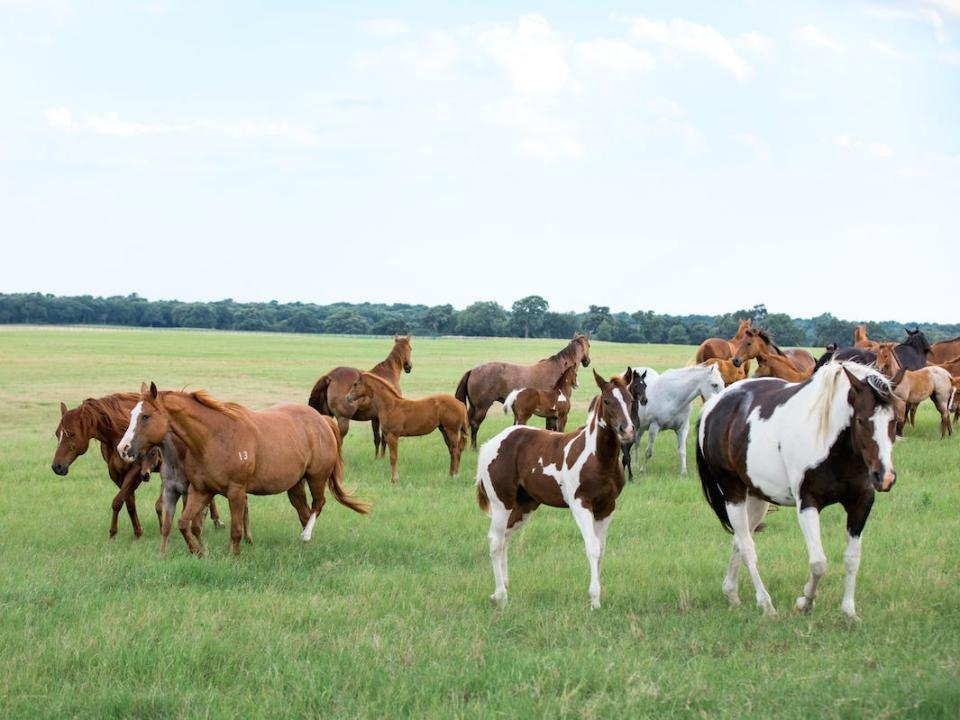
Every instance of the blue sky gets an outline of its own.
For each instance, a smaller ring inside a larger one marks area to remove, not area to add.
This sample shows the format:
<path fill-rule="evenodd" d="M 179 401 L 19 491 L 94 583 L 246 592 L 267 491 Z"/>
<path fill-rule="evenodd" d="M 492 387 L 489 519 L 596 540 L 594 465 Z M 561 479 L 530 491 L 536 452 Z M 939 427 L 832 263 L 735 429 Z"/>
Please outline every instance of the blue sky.
<path fill-rule="evenodd" d="M 0 0 L 0 233 L 6 253 L 0 265 L 0 291 L 145 295 L 149 298 L 453 303 L 492 299 L 507 305 L 526 294 L 540 293 L 558 310 L 585 309 L 591 302 L 622 310 L 718 313 L 757 303 L 802 317 L 830 311 L 842 317 L 953 322 L 960 212 L 960 0 L 881 2 L 386 3 L 110 2 Z"/>

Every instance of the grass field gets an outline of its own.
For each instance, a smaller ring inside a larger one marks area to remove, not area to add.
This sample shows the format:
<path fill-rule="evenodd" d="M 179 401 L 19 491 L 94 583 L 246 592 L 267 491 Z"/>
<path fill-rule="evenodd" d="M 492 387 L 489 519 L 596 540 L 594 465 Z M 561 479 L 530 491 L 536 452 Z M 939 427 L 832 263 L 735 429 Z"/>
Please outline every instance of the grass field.
<path fill-rule="evenodd" d="M 208 556 L 191 558 L 176 531 L 166 558 L 158 557 L 158 531 L 151 508 L 160 484 L 157 477 L 137 495 L 146 535 L 135 542 L 124 513 L 116 540 L 106 538 L 113 487 L 94 444 L 63 479 L 50 472 L 59 400 L 73 406 L 86 397 L 139 388 L 141 380 L 156 380 L 160 388 L 205 387 L 218 397 L 261 407 L 280 400 L 305 400 L 316 376 L 335 364 L 369 366 L 386 356 L 390 340 L 311 336 L 0 327 L 0 714 L 7 717 L 581 717 L 960 717 L 960 472 L 960 437 L 939 441 L 935 413 L 927 405 L 894 453 L 900 480 L 891 494 L 879 497 L 866 530 L 857 601 L 862 623 L 850 623 L 840 613 L 844 512 L 836 506 L 824 512 L 824 544 L 831 564 L 812 615 L 790 613 L 807 573 L 806 553 L 792 508 L 773 514 L 758 541 L 760 570 L 782 616 L 773 622 L 760 618 L 745 571 L 741 577 L 742 608 L 730 609 L 719 588 L 729 554 L 729 539 L 702 498 L 695 473 L 679 478 L 673 433 L 662 434 L 646 477 L 625 489 L 611 528 L 603 570 L 603 608 L 591 613 L 587 596 L 588 570 L 580 536 L 568 513 L 543 508 L 511 543 L 511 604 L 500 612 L 488 604 L 493 582 L 486 542 L 487 519 L 476 507 L 473 485 L 476 453 L 466 451 L 461 478 L 446 477 L 447 452 L 439 435 L 400 441 L 400 483 L 391 486 L 387 461 L 374 461 L 368 424 L 355 425 L 345 441 L 346 483 L 375 506 L 367 518 L 329 501 L 309 545 L 298 541 L 300 526 L 285 496 L 250 499 L 255 544 L 236 559 L 227 553 L 227 532 L 207 528 Z M 531 362 L 562 347 L 560 341 L 414 339 L 413 373 L 401 379 L 407 395 L 453 390 L 464 369 L 489 359 Z M 693 348 L 596 343 L 592 347 L 593 366 L 607 376 L 631 364 L 663 368 L 686 364 Z M 581 422 L 594 385 L 582 371 L 572 420 Z M 480 431 L 482 441 L 507 424 L 497 405 Z"/>

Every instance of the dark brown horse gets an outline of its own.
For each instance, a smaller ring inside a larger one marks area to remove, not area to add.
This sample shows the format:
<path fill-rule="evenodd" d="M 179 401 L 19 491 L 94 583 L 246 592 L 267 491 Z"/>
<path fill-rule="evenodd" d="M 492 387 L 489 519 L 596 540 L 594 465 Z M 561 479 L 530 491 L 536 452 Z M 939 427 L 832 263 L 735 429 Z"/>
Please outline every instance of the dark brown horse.
<path fill-rule="evenodd" d="M 586 425 L 569 435 L 518 425 L 511 426 L 484 444 L 479 452 L 476 484 L 479 507 L 491 517 L 488 540 L 496 588 L 490 600 L 500 606 L 507 602 L 507 547 L 510 537 L 540 505 L 569 509 L 583 537 L 591 574 L 589 593 L 592 608 L 600 607 L 600 566 L 608 528 L 625 481 L 620 461 L 620 444 L 632 442 L 634 429 L 630 417 L 632 369 L 621 376 L 616 376 L 607 382 L 594 371 L 595 382 L 602 393 L 590 403 Z"/>
<path fill-rule="evenodd" d="M 551 391 L 563 373 L 570 367 L 579 363 L 586 367 L 590 365 L 590 352 L 589 333 L 582 335 L 577 333 L 563 350 L 530 366 L 499 362 L 490 362 L 476 366 L 464 374 L 454 395 L 468 408 L 472 447 L 476 448 L 478 430 L 493 402 L 503 402 L 512 390 L 523 388 L 532 388 L 545 391 Z"/>
<path fill-rule="evenodd" d="M 739 366 L 747 360 L 756 358 L 760 352 L 779 355 L 788 359 L 794 368 L 801 373 L 812 373 L 817 363 L 816 359 L 807 351 L 799 348 L 780 349 L 766 330 L 759 328 L 751 328 L 746 331 L 743 339 L 738 343 L 733 359 L 734 366 Z"/>
<path fill-rule="evenodd" d="M 729 341 L 722 338 L 712 337 L 702 342 L 698 348 L 696 355 L 696 363 L 699 364 L 711 359 L 724 360 L 731 360 L 736 352 L 737 346 L 744 337 L 747 331 L 752 325 L 752 319 L 741 319 L 736 333 Z M 744 377 L 749 376 L 750 366 L 748 361 L 744 368 Z"/>
<path fill-rule="evenodd" d="M 346 397 L 361 371 L 353 367 L 339 366 L 317 379 L 307 403 L 322 414 L 336 417 L 341 437 L 345 437 L 349 429 L 350 420 L 371 422 L 376 456 L 384 456 L 387 442 L 380 432 L 380 424 L 375 411 L 369 404 L 356 405 L 347 401 Z M 412 351 L 410 335 L 396 335 L 394 339 L 394 345 L 388 356 L 369 371 L 387 381 L 399 392 L 401 371 L 408 373 L 412 372 Z"/>
<path fill-rule="evenodd" d="M 561 376 L 553 390 L 547 392 L 531 388 L 525 388 L 511 391 L 504 402 L 503 408 L 505 414 L 512 412 L 514 416 L 514 424 L 523 425 L 534 415 L 545 418 L 546 422 L 546 429 L 564 433 L 571 405 L 572 390 L 577 387 L 577 365 L 573 365 Z"/>
<path fill-rule="evenodd" d="M 183 473 L 190 481 L 190 491 L 178 525 L 191 552 L 201 554 L 203 549 L 193 529 L 195 519 L 216 494 L 227 496 L 231 511 L 230 549 L 237 555 L 248 524 L 247 494 L 268 495 L 286 492 L 291 503 L 297 509 L 303 529 L 301 540 L 310 540 L 315 522 L 325 503 L 324 490 L 328 485 L 336 500 L 358 513 L 366 513 L 369 507 L 346 492 L 341 483 L 343 468 L 339 430 L 333 417 L 321 416 L 305 405 L 283 404 L 255 412 L 235 403 L 221 403 L 203 391 L 189 393 L 172 391 L 161 393 L 152 382 L 149 389 L 144 385 L 137 403 L 130 414 L 128 426 L 116 449 L 130 462 L 141 457 L 153 446 L 163 443 L 168 432 L 179 439 L 187 449 Z M 304 490 L 304 481 L 309 485 L 313 500 L 312 507 L 308 507 Z"/>
<path fill-rule="evenodd" d="M 61 418 L 55 433 L 58 441 L 51 469 L 58 475 L 65 476 L 76 458 L 86 453 L 92 439 L 100 442 L 101 454 L 107 465 L 109 477 L 119 489 L 111 504 L 112 512 L 109 534 L 111 538 L 116 536 L 119 511 L 125 504 L 133 527 L 135 537 L 139 538 L 143 532 L 136 508 L 135 493 L 142 482 L 149 479 L 149 471 L 145 472 L 140 463 L 135 464 L 121 457 L 116 449 L 116 445 L 124 433 L 129 422 L 130 412 L 140 398 L 134 393 L 117 393 L 97 399 L 87 399 L 76 408 L 70 409 L 61 401 Z M 221 526 L 216 506 L 211 504 L 211 513 L 216 525 Z M 158 522 L 160 519 L 160 499 L 157 503 Z"/>

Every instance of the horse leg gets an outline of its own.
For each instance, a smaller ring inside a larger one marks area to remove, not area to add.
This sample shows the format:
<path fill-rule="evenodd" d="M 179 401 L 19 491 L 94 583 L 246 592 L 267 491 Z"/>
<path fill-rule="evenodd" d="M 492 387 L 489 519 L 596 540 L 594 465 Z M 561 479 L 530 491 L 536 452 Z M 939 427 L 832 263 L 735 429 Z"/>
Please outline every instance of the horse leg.
<path fill-rule="evenodd" d="M 110 538 L 114 537 L 118 531 L 117 524 L 120 510 L 126 503 L 136 537 L 141 537 L 142 531 L 136 513 L 135 506 L 131 515 L 129 501 L 131 487 L 139 484 L 138 480 L 140 473 L 139 466 L 130 466 L 121 481 L 113 480 L 118 486 L 118 491 L 111 503 L 112 517 L 110 532 Z"/>
<path fill-rule="evenodd" d="M 750 573 L 755 589 L 757 605 L 764 611 L 765 615 L 773 617 L 777 614 L 770 597 L 760 577 L 757 567 L 757 557 L 755 547 L 750 528 L 750 520 L 746 502 L 740 503 L 725 503 L 730 523 L 734 530 L 734 541 Z"/>
<path fill-rule="evenodd" d="M 939 412 L 941 420 L 940 425 L 940 436 L 942 440 L 948 434 L 952 436 L 953 432 L 953 428 L 948 406 L 947 401 L 939 395 L 935 393 L 932 397 L 932 399 Z"/>
<path fill-rule="evenodd" d="M 540 504 L 531 502 L 531 503 L 524 505 L 517 504 L 510 512 L 504 534 L 503 545 L 503 551 L 500 556 L 501 570 L 505 590 L 509 590 L 508 557 L 508 550 L 509 542 L 513 534 L 523 526 Z"/>
<path fill-rule="evenodd" d="M 570 504 L 571 511 L 583 538 L 591 577 L 588 591 L 592 610 L 600 608 L 600 596 L 601 590 L 599 576 L 599 567 L 601 551 L 601 542 L 595 531 L 596 521 L 592 511 L 584 507 L 579 499 L 575 499 Z"/>
<path fill-rule="evenodd" d="M 313 502 L 309 514 L 307 522 L 301 535 L 301 541 L 306 542 L 311 541 L 314 525 L 325 503 L 324 489 L 328 478 L 310 475 L 307 479 L 311 492 Z"/>
<path fill-rule="evenodd" d="M 387 443 L 389 451 L 391 470 L 391 483 L 395 483 L 398 479 L 397 467 L 398 447 L 398 436 L 389 432 L 387 435 Z"/>
<path fill-rule="evenodd" d="M 174 488 L 164 485 L 161 491 L 161 495 L 157 502 L 160 506 L 161 520 L 160 531 L 161 535 L 160 554 L 165 554 L 167 547 L 173 518 L 175 514 L 177 504 L 181 497 L 180 492 Z"/>
<path fill-rule="evenodd" d="M 244 508 L 243 531 L 243 538 L 246 543 L 252 545 L 253 543 L 250 520 L 249 505 L 248 499 L 245 498 Z"/>
<path fill-rule="evenodd" d="M 845 579 L 845 586 L 841 609 L 850 618 L 856 620 L 855 597 L 856 582 L 861 556 L 861 536 L 872 507 L 874 500 L 874 492 L 868 492 L 861 495 L 855 502 L 845 506 L 847 513 L 847 546 L 844 553 Z"/>
<path fill-rule="evenodd" d="M 193 531 L 193 520 L 206 506 L 212 497 L 212 493 L 193 488 L 186 495 L 186 500 L 178 522 L 178 526 L 191 552 L 198 556 L 203 554 L 203 548 Z"/>
<path fill-rule="evenodd" d="M 380 426 L 379 419 L 374 418 L 371 422 L 375 455 L 375 459 L 379 457 L 379 453 L 381 440 Z"/>
<path fill-rule="evenodd" d="M 479 427 L 482 423 L 489 409 L 489 405 L 481 407 L 472 404 L 468 410 L 468 417 L 471 429 L 471 448 L 477 449 L 477 438 Z"/>
<path fill-rule="evenodd" d="M 678 446 L 678 450 L 680 462 L 680 472 L 681 476 L 687 476 L 687 438 L 689 430 L 689 416 L 684 422 L 679 430 L 676 431 Z"/>
<path fill-rule="evenodd" d="M 651 423 L 648 429 L 648 439 L 647 446 L 644 458 L 638 470 L 641 474 L 645 472 L 645 466 L 652 456 L 653 454 L 654 441 L 659 430 L 657 423 Z"/>
<path fill-rule="evenodd" d="M 135 493 L 136 486 L 140 484 L 139 479 L 139 472 L 137 472 L 138 479 L 128 494 L 125 502 L 128 513 L 133 529 L 135 538 L 142 537 L 143 531 L 137 512 L 134 491 Z"/>
<path fill-rule="evenodd" d="M 237 483 L 233 483 L 228 486 L 227 495 L 231 516 L 230 549 L 235 556 L 240 556 L 240 542 L 244 533 L 244 520 L 247 503 L 245 487 Z M 188 503 L 192 496 L 191 492 L 188 496 Z"/>
<path fill-rule="evenodd" d="M 305 490 L 305 484 L 302 480 L 287 491 L 288 498 L 291 504 L 297 512 L 302 528 L 306 526 L 310 518 L 310 513 Z"/>
<path fill-rule="evenodd" d="M 602 562 L 605 549 L 606 537 L 608 529 L 614 513 L 612 513 L 602 520 L 594 520 L 594 532 L 600 543 L 600 559 L 598 562 L 598 573 L 602 567 Z"/>
<path fill-rule="evenodd" d="M 159 495 L 155 504 L 155 509 L 158 519 L 158 525 L 162 533 L 163 523 L 163 504 L 164 490 L 161 483 L 161 491 Z"/>
<path fill-rule="evenodd" d="M 223 529 L 225 526 L 221 518 L 216 504 L 215 497 L 211 497 L 210 505 L 209 506 L 210 516 L 213 524 L 216 529 Z"/>
<path fill-rule="evenodd" d="M 488 532 L 489 549 L 495 582 L 495 591 L 490 597 L 491 602 L 501 607 L 507 603 L 507 590 L 504 569 L 506 565 L 506 531 L 510 513 L 494 495 L 490 499 L 490 511 L 491 523 Z"/>
<path fill-rule="evenodd" d="M 808 612 L 813 607 L 818 583 L 827 570 L 827 561 L 822 545 L 820 527 L 820 516 L 819 509 L 814 506 L 803 507 L 803 499 L 797 501 L 798 521 L 808 550 L 810 574 L 808 580 L 803 589 L 803 595 L 797 598 L 795 606 L 796 611 Z"/>
<path fill-rule="evenodd" d="M 727 572 L 722 585 L 722 590 L 732 605 L 739 605 L 740 601 L 738 589 L 738 576 L 741 563 L 741 557 L 735 537 L 732 542 L 732 551 Z M 750 529 L 755 532 L 769 508 L 769 503 L 758 498 L 747 496 L 746 504 Z"/>
<path fill-rule="evenodd" d="M 349 418 L 339 417 L 341 416 L 336 416 L 336 420 L 340 431 L 341 439 L 345 438 L 349 430 L 350 423 Z"/>
<path fill-rule="evenodd" d="M 621 443 L 621 460 L 623 468 L 627 471 L 629 481 L 633 481 L 632 467 L 631 462 L 631 454 L 633 443 Z"/>

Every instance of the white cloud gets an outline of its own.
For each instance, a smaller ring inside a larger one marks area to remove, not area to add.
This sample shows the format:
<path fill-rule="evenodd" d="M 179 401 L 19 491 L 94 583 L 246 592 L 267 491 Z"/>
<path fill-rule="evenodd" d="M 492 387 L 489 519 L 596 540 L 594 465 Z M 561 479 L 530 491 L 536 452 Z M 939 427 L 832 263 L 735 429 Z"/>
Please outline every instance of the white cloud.
<path fill-rule="evenodd" d="M 885 44 L 875 39 L 869 41 L 868 46 L 871 51 L 879 55 L 896 60 L 905 60 L 910 59 L 908 55 Z"/>
<path fill-rule="evenodd" d="M 592 70 L 621 74 L 642 73 L 650 71 L 654 68 L 655 62 L 652 55 L 620 40 L 602 39 L 581 42 L 576 45 L 576 54 L 579 66 L 588 72 Z"/>
<path fill-rule="evenodd" d="M 703 137 L 699 130 L 687 122 L 683 108 L 677 103 L 671 100 L 662 98 L 657 98 L 648 103 L 655 116 L 655 128 L 660 134 L 679 140 L 688 154 L 698 154 L 703 151 L 705 145 Z"/>
<path fill-rule="evenodd" d="M 898 22 L 904 20 L 928 24 L 932 27 L 939 42 L 943 43 L 945 39 L 945 23 L 939 12 L 928 8 L 916 7 L 918 8 L 894 7 L 883 5 L 869 4 L 865 6 L 866 15 L 885 22 Z"/>
<path fill-rule="evenodd" d="M 570 79 L 570 73 L 560 37 L 553 31 L 545 18 L 537 14 L 528 14 L 520 17 L 515 26 L 493 28 L 480 33 L 478 43 L 491 58 L 509 72 L 515 92 L 522 94 L 539 95 L 553 95 L 563 90 Z"/>
<path fill-rule="evenodd" d="M 371 36 L 381 38 L 397 37 L 405 34 L 409 32 L 409 26 L 405 21 L 395 18 L 371 18 L 359 22 L 358 26 L 361 31 Z"/>
<path fill-rule="evenodd" d="M 770 62 L 774 60 L 776 53 L 775 43 L 767 37 L 757 33 L 751 32 L 742 35 L 733 41 L 734 45 L 752 54 L 765 62 Z"/>
<path fill-rule="evenodd" d="M 734 74 L 741 81 L 747 78 L 751 68 L 738 54 L 732 43 L 714 28 L 682 19 L 674 19 L 668 23 L 653 21 L 641 17 L 631 20 L 630 33 L 634 39 L 655 43 L 678 54 L 695 55 L 715 63 Z"/>
<path fill-rule="evenodd" d="M 116 112 L 88 113 L 79 121 L 67 107 L 50 108 L 45 114 L 48 127 L 57 131 L 83 133 L 115 137 L 136 137 L 154 135 L 187 135 L 217 137 L 241 140 L 271 138 L 286 140 L 297 144 L 310 146 L 318 144 L 318 138 L 303 126 L 286 122 L 271 122 L 253 121 L 227 122 L 203 120 L 184 124 L 152 123 L 134 122 L 122 119 Z"/>
<path fill-rule="evenodd" d="M 452 36 L 448 32 L 437 31 L 429 33 L 422 41 L 389 45 L 374 51 L 363 52 L 357 55 L 357 64 L 360 70 L 393 73 L 397 72 L 416 79 L 436 79 L 451 69 L 459 59 L 461 53 L 460 48 Z"/>
<path fill-rule="evenodd" d="M 848 133 L 844 133 L 833 136 L 829 141 L 833 146 L 848 150 L 852 150 L 862 152 L 878 158 L 887 158 L 892 157 L 895 153 L 894 148 L 888 144 L 882 142 L 872 141 L 864 141 Z"/>
<path fill-rule="evenodd" d="M 930 5 L 940 10 L 949 15 L 960 18 L 960 0 L 926 0 L 926 4 Z"/>
<path fill-rule="evenodd" d="M 815 25 L 809 24 L 800 28 L 797 34 L 798 41 L 803 45 L 810 48 L 827 50 L 836 53 L 842 53 L 846 50 L 842 44 Z"/>

